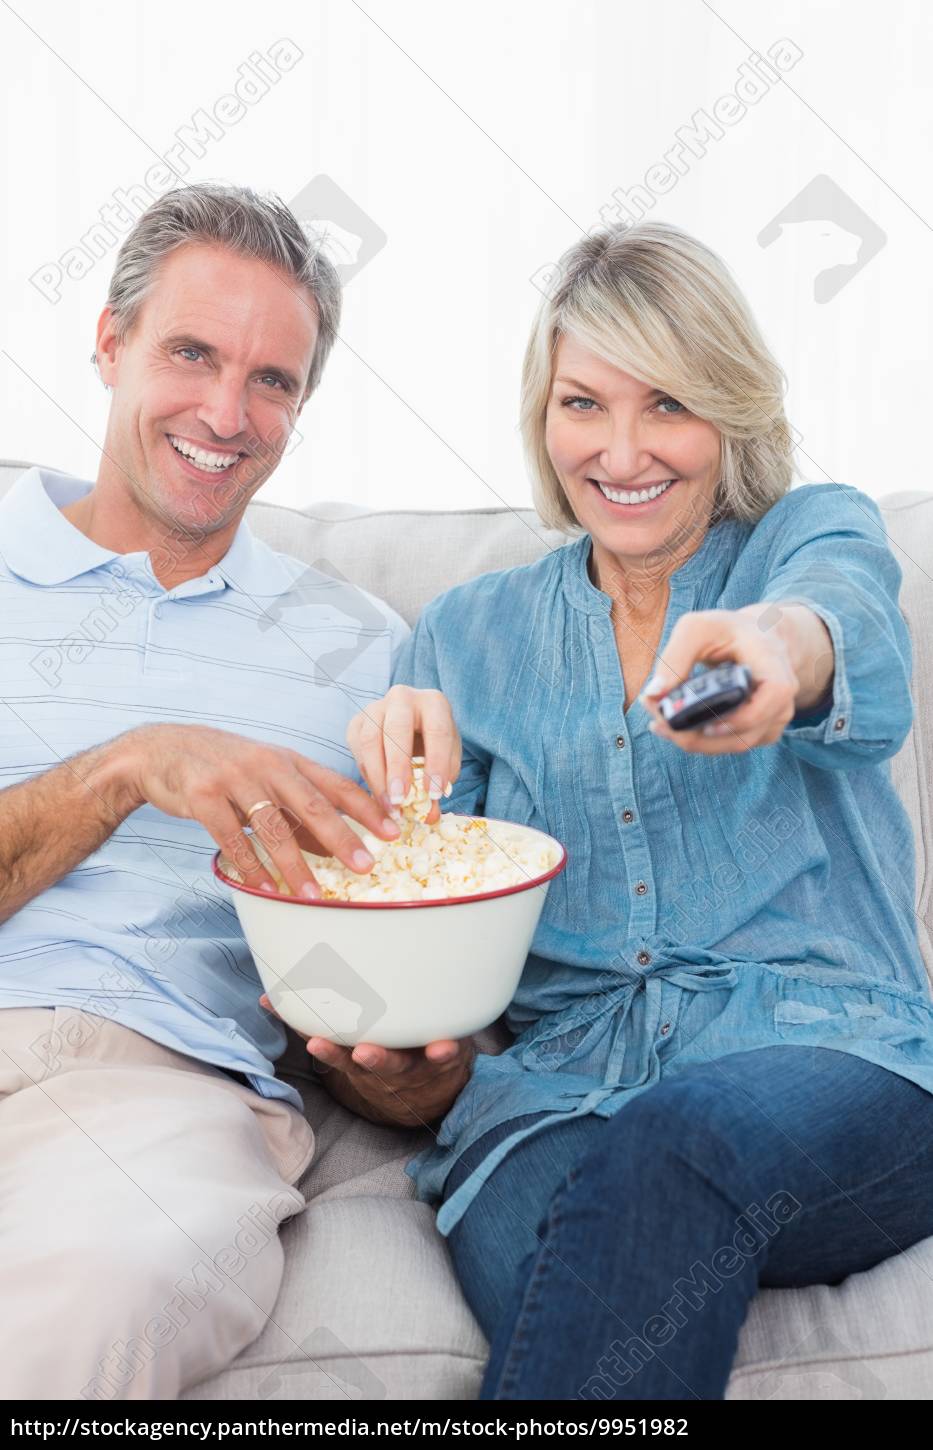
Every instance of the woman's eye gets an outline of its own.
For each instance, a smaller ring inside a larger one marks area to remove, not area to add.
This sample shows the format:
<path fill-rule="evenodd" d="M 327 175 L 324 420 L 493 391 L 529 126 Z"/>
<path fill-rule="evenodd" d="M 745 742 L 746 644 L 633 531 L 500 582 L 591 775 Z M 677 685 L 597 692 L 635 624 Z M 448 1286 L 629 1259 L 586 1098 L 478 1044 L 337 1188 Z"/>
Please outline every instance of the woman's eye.
<path fill-rule="evenodd" d="M 572 411 L 590 412 L 596 405 L 593 399 L 581 396 L 573 396 L 565 399 L 563 402 L 563 407 L 571 407 L 571 405 L 580 403 L 591 405 L 582 409 L 573 408 Z"/>
<path fill-rule="evenodd" d="M 665 404 L 672 404 L 674 408 L 683 412 L 687 410 L 676 400 L 670 397 L 664 397 L 659 400 L 657 406 L 660 407 Z M 668 416 L 676 416 L 676 414 L 668 414 Z"/>

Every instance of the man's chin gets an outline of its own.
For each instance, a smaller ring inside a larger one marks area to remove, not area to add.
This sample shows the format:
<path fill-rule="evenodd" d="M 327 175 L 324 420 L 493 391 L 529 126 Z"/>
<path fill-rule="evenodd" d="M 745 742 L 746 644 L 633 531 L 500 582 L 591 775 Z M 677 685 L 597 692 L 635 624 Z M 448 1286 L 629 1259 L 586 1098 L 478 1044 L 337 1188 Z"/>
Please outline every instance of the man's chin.
<path fill-rule="evenodd" d="M 178 470 L 170 465 L 155 470 L 158 480 L 156 504 L 162 517 L 178 522 L 188 519 L 190 527 L 213 533 L 228 524 L 241 513 L 269 474 L 253 459 L 245 459 L 230 473 L 213 478 L 209 475 L 195 476 L 186 469 Z"/>

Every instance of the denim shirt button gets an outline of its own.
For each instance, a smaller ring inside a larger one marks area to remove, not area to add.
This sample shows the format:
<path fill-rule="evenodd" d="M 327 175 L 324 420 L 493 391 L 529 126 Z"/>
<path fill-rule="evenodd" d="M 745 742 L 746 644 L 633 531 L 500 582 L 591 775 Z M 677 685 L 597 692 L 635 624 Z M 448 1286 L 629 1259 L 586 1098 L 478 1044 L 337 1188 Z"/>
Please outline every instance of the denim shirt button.
<path fill-rule="evenodd" d="M 634 819 L 634 812 L 630 809 L 626 808 L 622 813 L 622 821 L 627 824 L 632 822 Z"/>
<path fill-rule="evenodd" d="M 644 881 L 639 881 L 635 886 L 635 892 L 639 895 L 643 895 L 647 893 L 648 887 Z"/>
<path fill-rule="evenodd" d="M 637 960 L 639 964 L 644 966 L 649 965 L 652 959 L 651 955 L 648 951 L 642 950 L 637 953 Z"/>
<path fill-rule="evenodd" d="M 669 1032 L 670 1028 L 670 1022 L 664 1024 L 660 1027 L 660 1031 L 661 1035 L 665 1035 Z"/>
<path fill-rule="evenodd" d="M 846 723 L 845 718 L 840 716 L 835 720 L 834 725 L 834 729 L 838 731 L 843 729 Z"/>
<path fill-rule="evenodd" d="M 617 748 L 621 749 L 625 747 L 626 742 L 624 736 L 618 735 L 615 739 L 615 744 Z"/>

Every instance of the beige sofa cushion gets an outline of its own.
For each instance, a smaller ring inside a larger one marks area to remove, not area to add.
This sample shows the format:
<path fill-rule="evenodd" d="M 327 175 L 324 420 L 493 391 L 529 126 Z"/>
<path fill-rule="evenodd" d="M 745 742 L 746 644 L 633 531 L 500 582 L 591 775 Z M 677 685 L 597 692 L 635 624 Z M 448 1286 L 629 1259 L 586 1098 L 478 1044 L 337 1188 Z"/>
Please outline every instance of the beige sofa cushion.
<path fill-rule="evenodd" d="M 299 1185 L 310 1201 L 308 1210 L 282 1226 L 285 1272 L 275 1308 L 264 1331 L 226 1370 L 186 1392 L 182 1399 L 256 1400 L 476 1399 L 487 1355 L 486 1341 L 458 1287 L 445 1240 L 435 1230 L 433 1209 L 414 1200 L 414 1184 L 404 1171 L 405 1163 L 432 1140 L 429 1132 L 377 1127 L 339 1106 L 321 1086 L 295 1074 L 308 1060 L 302 1042 L 292 1033 L 278 1072 L 300 1091 L 317 1140 L 315 1158 Z"/>
<path fill-rule="evenodd" d="M 524 564 L 567 542 L 566 536 L 546 529 L 533 510 L 493 508 L 464 511 L 369 511 L 335 503 L 312 505 L 302 512 L 256 501 L 248 510 L 251 529 L 273 547 L 313 563 L 321 562 L 390 605 L 412 625 L 426 603 L 451 586 L 485 572 Z"/>

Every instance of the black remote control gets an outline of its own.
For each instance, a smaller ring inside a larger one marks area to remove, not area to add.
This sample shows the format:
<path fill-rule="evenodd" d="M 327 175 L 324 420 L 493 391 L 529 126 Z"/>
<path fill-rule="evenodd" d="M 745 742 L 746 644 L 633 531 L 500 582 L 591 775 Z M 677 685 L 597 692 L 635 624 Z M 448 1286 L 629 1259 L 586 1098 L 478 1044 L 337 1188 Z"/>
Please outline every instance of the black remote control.
<path fill-rule="evenodd" d="M 657 702 L 661 715 L 672 730 L 692 729 L 711 720 L 717 720 L 746 700 L 752 692 L 752 678 L 746 666 L 728 662 L 690 676 L 684 683 L 669 692 Z"/>

